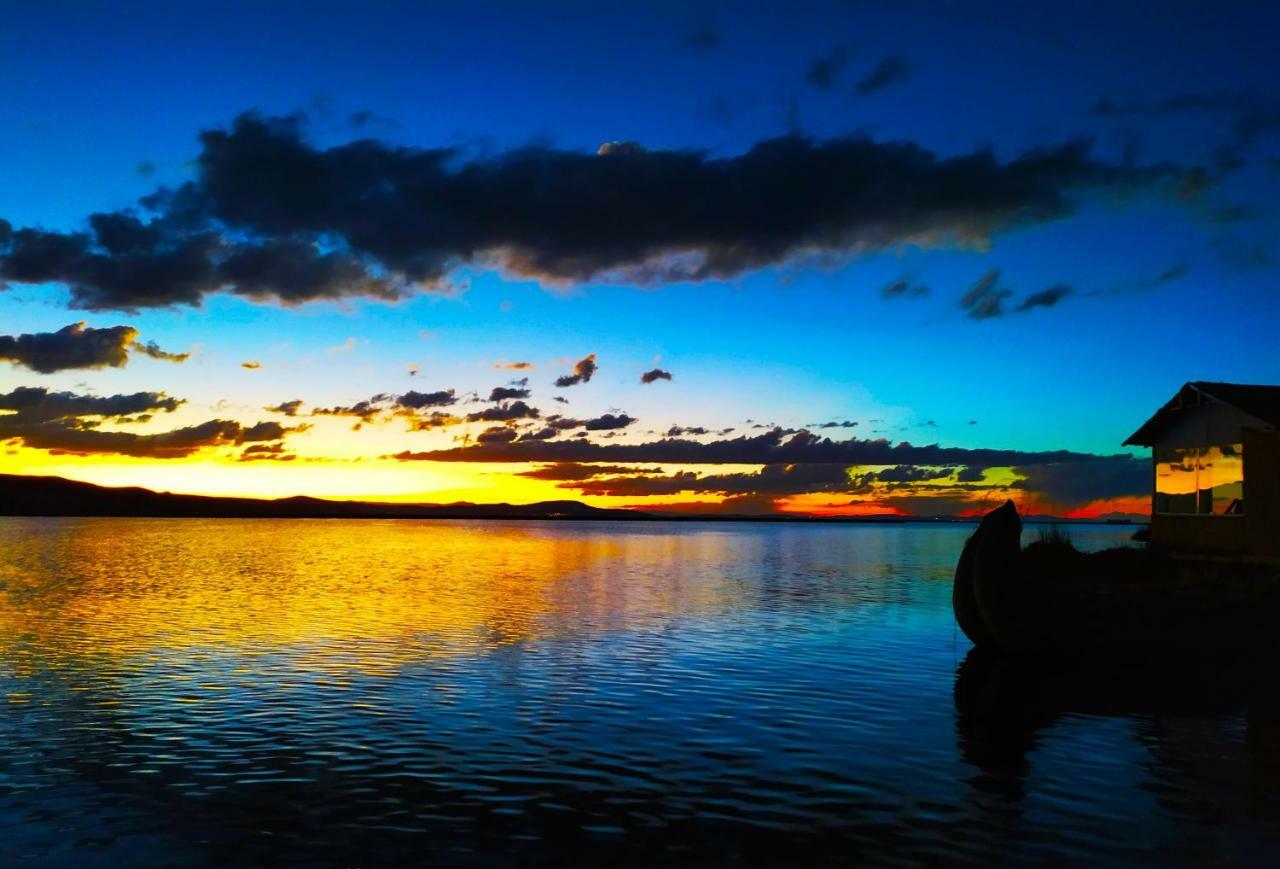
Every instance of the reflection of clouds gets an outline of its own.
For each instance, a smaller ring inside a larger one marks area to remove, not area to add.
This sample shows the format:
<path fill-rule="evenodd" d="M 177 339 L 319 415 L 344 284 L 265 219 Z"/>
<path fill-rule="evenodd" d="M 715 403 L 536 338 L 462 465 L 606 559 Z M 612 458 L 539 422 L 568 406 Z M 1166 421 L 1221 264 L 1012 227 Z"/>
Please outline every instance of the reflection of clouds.
<path fill-rule="evenodd" d="M 1158 451 L 1155 474 L 1158 512 L 1201 513 L 1223 513 L 1232 501 L 1243 497 L 1244 466 L 1242 444 L 1226 444 L 1195 448 L 1163 448 Z M 1198 503 L 1196 495 L 1206 503 Z"/>

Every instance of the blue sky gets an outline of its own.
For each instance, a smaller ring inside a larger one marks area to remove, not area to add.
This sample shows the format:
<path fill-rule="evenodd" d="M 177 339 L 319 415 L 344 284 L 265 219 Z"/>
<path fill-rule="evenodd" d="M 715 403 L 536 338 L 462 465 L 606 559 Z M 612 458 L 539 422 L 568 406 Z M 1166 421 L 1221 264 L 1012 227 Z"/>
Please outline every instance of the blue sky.
<path fill-rule="evenodd" d="M 745 419 L 795 428 L 834 418 L 858 421 L 857 435 L 970 448 L 1116 453 L 1120 441 L 1186 379 L 1279 383 L 1274 204 L 1280 180 L 1280 96 L 1271 41 L 1279 15 L 1272 4 L 1070 4 L 1028 11 L 1019 4 L 587 4 L 218 4 L 52 4 L 14 6 L 0 34 L 0 112 L 0 216 L 16 227 L 82 231 L 89 213 L 127 208 L 159 186 L 191 180 L 202 130 L 228 127 L 240 113 L 306 114 L 306 141 L 319 149 L 366 137 L 406 148 L 454 147 L 479 160 L 532 144 L 588 154 L 610 140 L 730 158 L 781 134 L 911 142 L 944 158 L 990 147 L 1000 161 L 1079 138 L 1092 139 L 1092 158 L 1110 165 L 1203 167 L 1210 182 L 1194 198 L 1148 189 L 1081 194 L 1070 217 L 1000 229 L 985 247 L 895 245 L 813 261 L 788 259 L 719 280 L 637 287 L 589 280 L 558 286 L 474 266 L 454 272 L 455 298 L 428 292 L 394 304 L 357 298 L 289 307 L 217 294 L 191 305 L 126 311 L 69 311 L 65 285 L 12 283 L 0 296 L 0 333 L 45 333 L 82 319 L 95 328 L 127 323 L 166 349 L 195 352 L 183 366 L 143 360 L 124 367 L 33 376 L 17 364 L 0 370 L 0 386 L 165 391 L 205 408 L 254 407 L 295 397 L 322 406 L 425 386 L 484 391 L 506 378 L 497 361 L 531 360 L 531 384 L 549 395 L 550 381 L 590 352 L 598 355 L 600 374 L 573 394 L 575 414 L 623 409 L 640 420 L 636 432 L 678 424 L 741 428 Z M 959 301 L 992 268 L 1009 291 L 1002 316 L 974 320 Z M 1063 283 L 1072 291 L 1055 305 L 1013 313 L 1025 297 Z M 888 58 L 906 72 L 877 89 L 857 89 Z M 882 288 L 902 277 L 929 289 L 919 297 L 882 298 Z M 657 365 L 675 379 L 641 387 L 637 373 Z"/>

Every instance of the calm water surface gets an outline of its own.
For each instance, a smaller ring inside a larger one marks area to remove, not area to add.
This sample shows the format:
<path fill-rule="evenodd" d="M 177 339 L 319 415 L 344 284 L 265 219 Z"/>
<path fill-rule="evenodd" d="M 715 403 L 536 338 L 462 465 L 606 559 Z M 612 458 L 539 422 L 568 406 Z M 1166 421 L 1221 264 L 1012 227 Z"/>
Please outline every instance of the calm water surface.
<path fill-rule="evenodd" d="M 1010 670 L 975 657 L 952 625 L 949 582 L 967 527 L 713 524 L 82 519 L 0 519 L 0 862 L 9 865 L 383 865 L 410 862 L 543 865 L 830 862 L 1269 863 L 1280 854 L 1280 715 L 1266 713 L 1254 694 L 1149 690 L 1149 685 Z M 1075 529 L 1076 544 L 1093 549 L 1125 542 L 1131 528 Z"/>

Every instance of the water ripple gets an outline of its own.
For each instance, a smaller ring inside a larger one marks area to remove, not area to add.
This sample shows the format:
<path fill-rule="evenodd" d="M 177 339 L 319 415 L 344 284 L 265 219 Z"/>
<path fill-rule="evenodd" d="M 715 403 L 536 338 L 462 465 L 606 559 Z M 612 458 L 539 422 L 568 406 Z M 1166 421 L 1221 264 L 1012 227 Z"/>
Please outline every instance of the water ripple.
<path fill-rule="evenodd" d="M 1254 862 L 1277 853 L 1280 729 L 1245 702 L 1211 710 L 1093 709 L 1065 689 L 1031 704 L 1022 685 L 968 660 L 950 614 L 950 570 L 967 528 L 927 527 L 308 521 L 5 519 L 0 524 L 0 853 L 5 863 L 64 865 L 378 865 L 398 863 L 560 865 L 583 862 L 760 864 L 793 859 L 880 864 L 1023 862 Z M 1119 542 L 1124 530 L 1081 531 L 1090 546 Z"/>

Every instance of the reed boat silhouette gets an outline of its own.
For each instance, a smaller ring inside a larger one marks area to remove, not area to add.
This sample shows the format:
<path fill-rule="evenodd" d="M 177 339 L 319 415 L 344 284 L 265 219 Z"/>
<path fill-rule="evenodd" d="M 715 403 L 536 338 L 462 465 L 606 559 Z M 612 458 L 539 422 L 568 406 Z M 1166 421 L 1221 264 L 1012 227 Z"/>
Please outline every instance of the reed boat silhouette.
<path fill-rule="evenodd" d="M 958 626 L 978 648 L 1008 655 L 1045 655 L 1071 659 L 1145 661 L 1209 659 L 1224 661 L 1267 658 L 1280 660 L 1280 565 L 1275 560 L 1180 554 L 1153 548 L 1124 547 L 1091 553 L 1080 552 L 1066 540 L 1044 540 L 1021 546 L 1022 521 L 1011 501 L 985 515 L 965 545 L 955 571 L 952 606 Z"/>

